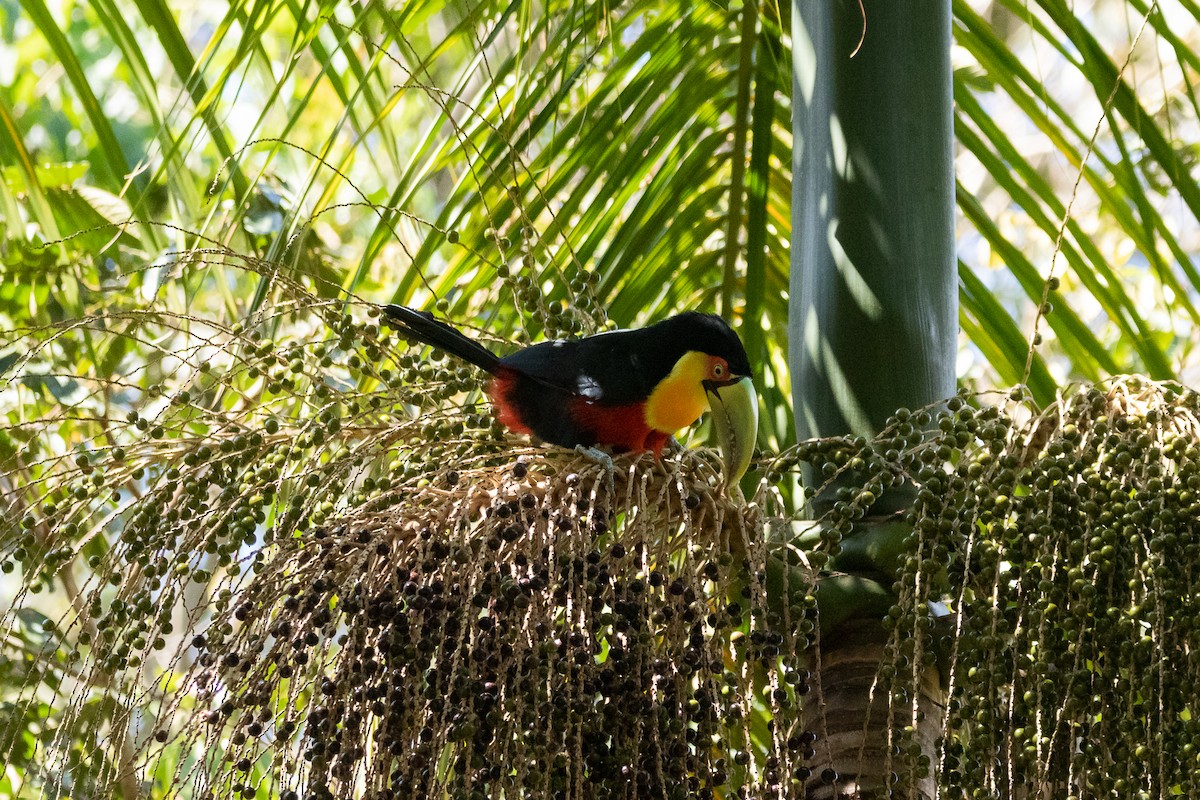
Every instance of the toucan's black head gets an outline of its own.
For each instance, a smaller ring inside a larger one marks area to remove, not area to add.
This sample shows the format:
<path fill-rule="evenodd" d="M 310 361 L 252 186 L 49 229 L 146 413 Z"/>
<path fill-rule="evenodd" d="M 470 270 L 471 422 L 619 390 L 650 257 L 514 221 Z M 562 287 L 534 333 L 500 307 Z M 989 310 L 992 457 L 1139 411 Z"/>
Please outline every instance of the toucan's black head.
<path fill-rule="evenodd" d="M 727 363 L 732 377 L 749 377 L 752 373 L 748 357 L 741 340 L 725 320 L 716 315 L 687 311 L 667 320 L 653 328 L 663 327 L 663 333 L 671 344 L 681 344 L 685 349 L 723 358 Z"/>

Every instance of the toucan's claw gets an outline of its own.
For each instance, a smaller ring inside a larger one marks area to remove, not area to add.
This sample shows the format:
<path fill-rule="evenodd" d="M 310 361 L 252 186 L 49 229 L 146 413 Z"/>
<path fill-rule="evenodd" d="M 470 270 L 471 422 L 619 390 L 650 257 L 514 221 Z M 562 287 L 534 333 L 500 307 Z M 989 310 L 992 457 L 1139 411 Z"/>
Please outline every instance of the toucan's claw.
<path fill-rule="evenodd" d="M 740 380 L 724 384 L 706 384 L 713 420 L 726 468 L 726 485 L 730 488 L 736 486 L 749 467 L 756 442 L 758 422 L 758 408 L 756 392 L 749 376 Z"/>
<path fill-rule="evenodd" d="M 595 447 L 590 447 L 580 444 L 575 447 L 576 452 L 600 464 L 606 471 L 611 476 L 615 469 L 612 457 L 607 453 Z"/>

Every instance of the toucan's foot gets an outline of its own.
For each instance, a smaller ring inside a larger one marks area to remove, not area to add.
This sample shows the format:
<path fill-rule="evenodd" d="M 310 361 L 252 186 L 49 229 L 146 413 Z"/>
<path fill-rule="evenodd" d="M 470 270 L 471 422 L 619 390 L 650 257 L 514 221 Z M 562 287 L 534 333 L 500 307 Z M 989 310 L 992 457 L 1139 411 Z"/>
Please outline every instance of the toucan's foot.
<path fill-rule="evenodd" d="M 614 470 L 614 463 L 611 455 L 597 448 L 577 444 L 574 451 L 598 463 L 611 475 Z"/>
<path fill-rule="evenodd" d="M 664 448 L 669 454 L 676 455 L 683 452 L 688 449 L 673 436 L 669 436 L 666 440 Z"/>

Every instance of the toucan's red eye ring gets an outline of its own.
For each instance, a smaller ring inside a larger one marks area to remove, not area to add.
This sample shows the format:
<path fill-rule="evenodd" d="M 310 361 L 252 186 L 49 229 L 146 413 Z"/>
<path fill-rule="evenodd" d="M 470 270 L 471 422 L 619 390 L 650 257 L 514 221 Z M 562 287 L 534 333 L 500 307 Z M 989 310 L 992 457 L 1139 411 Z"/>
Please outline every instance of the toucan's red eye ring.
<path fill-rule="evenodd" d="M 711 378 L 714 380 L 724 380 L 728 375 L 728 368 L 726 362 L 722 359 L 716 358 L 718 359 L 714 359 L 710 367 Z"/>

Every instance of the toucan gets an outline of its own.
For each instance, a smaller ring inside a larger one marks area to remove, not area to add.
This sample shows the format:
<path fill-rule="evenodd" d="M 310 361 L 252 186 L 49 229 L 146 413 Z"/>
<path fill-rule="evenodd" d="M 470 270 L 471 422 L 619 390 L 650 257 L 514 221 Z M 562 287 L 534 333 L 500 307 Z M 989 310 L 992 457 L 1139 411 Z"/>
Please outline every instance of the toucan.
<path fill-rule="evenodd" d="M 711 410 L 725 462 L 727 483 L 734 484 L 746 472 L 757 436 L 757 402 L 748 358 L 740 338 L 720 316 L 689 311 L 643 328 L 610 331 L 578 339 L 540 342 L 500 357 L 454 327 L 426 312 L 391 304 L 384 309 L 390 323 L 409 338 L 440 349 L 491 374 L 488 391 L 497 420 L 508 429 L 563 447 L 592 451 L 601 447 L 614 453 L 652 451 L 657 457 L 673 433 L 695 422 L 705 410 Z"/>

